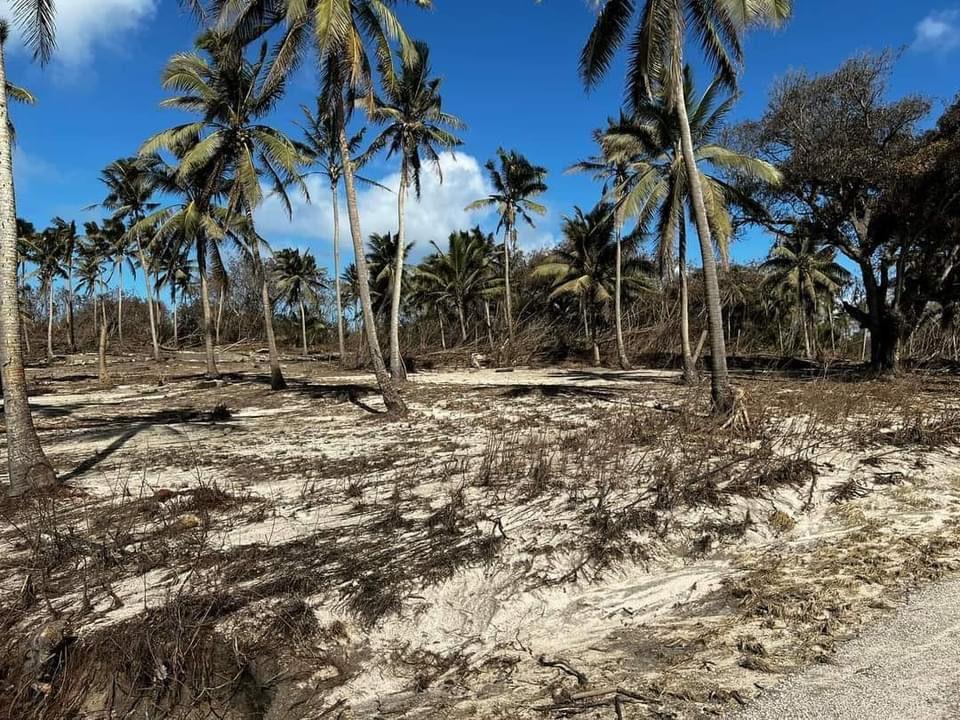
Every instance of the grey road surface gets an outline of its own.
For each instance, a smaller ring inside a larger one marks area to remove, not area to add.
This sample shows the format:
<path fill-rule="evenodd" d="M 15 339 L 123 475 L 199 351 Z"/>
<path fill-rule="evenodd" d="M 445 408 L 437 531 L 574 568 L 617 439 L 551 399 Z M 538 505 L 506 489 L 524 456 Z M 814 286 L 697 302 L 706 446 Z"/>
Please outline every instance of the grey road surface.
<path fill-rule="evenodd" d="M 905 607 L 856 639 L 843 645 L 833 665 L 818 665 L 770 690 L 744 711 L 730 714 L 730 720 L 960 720 L 960 580 L 950 580 L 929 587 L 913 596 Z"/>

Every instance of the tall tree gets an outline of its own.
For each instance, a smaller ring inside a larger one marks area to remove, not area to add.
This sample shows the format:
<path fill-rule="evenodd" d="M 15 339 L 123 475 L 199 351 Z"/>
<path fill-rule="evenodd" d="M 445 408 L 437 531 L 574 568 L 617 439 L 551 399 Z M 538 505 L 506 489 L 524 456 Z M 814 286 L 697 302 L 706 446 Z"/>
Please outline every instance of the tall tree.
<path fill-rule="evenodd" d="M 51 232 L 55 233 L 58 237 L 61 250 L 67 287 L 67 306 L 66 315 L 68 330 L 68 339 L 70 352 L 77 352 L 76 332 L 74 274 L 74 267 L 79 238 L 75 221 L 67 221 L 59 217 L 55 217 L 52 222 Z"/>
<path fill-rule="evenodd" d="M 825 299 L 832 305 L 837 294 L 850 279 L 850 273 L 836 262 L 836 250 L 816 241 L 811 235 L 798 235 L 779 239 L 769 257 L 761 266 L 768 274 L 767 282 L 794 299 L 800 319 L 806 356 L 813 359 L 816 348 L 816 315 L 821 299 Z"/>
<path fill-rule="evenodd" d="M 56 473 L 41 447 L 29 408 L 22 347 L 22 332 L 19 309 L 18 256 L 11 125 L 7 93 L 0 93 L 0 378 L 4 400 L 4 419 L 7 436 L 9 492 L 15 496 L 31 489 L 56 483 Z M 14 19 L 18 22 L 36 58 L 42 62 L 49 60 L 55 46 L 54 0 L 19 0 L 11 5 Z M 7 23 L 0 21 L 0 88 L 8 87 L 5 60 L 5 52 L 9 31 Z"/>
<path fill-rule="evenodd" d="M 546 208 L 532 199 L 546 192 L 547 187 L 544 181 L 547 173 L 546 168 L 534 165 L 516 150 L 508 152 L 500 147 L 497 152 L 499 167 L 491 160 L 485 164 L 494 190 L 492 194 L 469 205 L 466 210 L 496 207 L 499 215 L 498 230 L 504 229 L 504 290 L 508 335 L 512 342 L 514 336 L 510 268 L 510 256 L 516 249 L 517 242 L 518 222 L 522 220 L 532 227 L 535 225 L 532 215 L 546 215 Z"/>
<path fill-rule="evenodd" d="M 602 203 L 587 214 L 577 207 L 574 216 L 564 220 L 563 226 L 564 242 L 549 258 L 534 269 L 534 276 L 549 278 L 554 284 L 550 299 L 567 295 L 577 297 L 580 302 L 586 336 L 591 346 L 594 365 L 600 365 L 601 361 L 598 338 L 600 314 L 612 302 L 617 281 L 617 263 L 621 240 L 616 236 L 614 207 Z M 634 254 L 637 236 L 626 238 L 627 258 L 622 267 L 626 290 L 635 292 L 639 289 L 650 285 L 646 272 L 648 264 Z"/>
<path fill-rule="evenodd" d="M 418 295 L 439 307 L 452 307 L 456 314 L 460 329 L 462 343 L 468 341 L 467 324 L 468 312 L 482 305 L 486 311 L 488 298 L 499 290 L 493 278 L 495 268 L 493 236 L 484 234 L 478 227 L 470 231 L 457 231 L 449 236 L 446 251 L 433 242 L 435 252 L 423 260 L 416 270 Z"/>
<path fill-rule="evenodd" d="M 163 101 L 164 106 L 198 114 L 202 120 L 176 126 L 147 140 L 140 152 L 149 155 L 160 150 L 182 150 L 176 171 L 179 181 L 190 182 L 207 179 L 224 191 L 227 215 L 243 217 L 248 252 L 260 281 L 265 325 L 270 355 L 271 387 L 276 390 L 285 388 L 275 337 L 267 274 L 264 269 L 261 252 L 262 239 L 255 233 L 254 212 L 263 200 L 261 177 L 267 178 L 289 214 L 293 211 L 285 188 L 293 184 L 303 185 L 299 174 L 300 154 L 294 142 L 279 130 L 264 122 L 284 93 L 285 87 L 283 80 L 271 81 L 267 78 L 269 44 L 263 42 L 253 63 L 245 58 L 243 47 L 231 36 L 207 31 L 196 41 L 196 51 L 175 56 L 164 71 L 163 84 L 166 89 L 183 93 Z M 200 202 L 209 201 L 214 191 L 200 185 Z"/>
<path fill-rule="evenodd" d="M 632 33 L 629 26 L 637 13 L 635 0 L 603 0 L 595 25 L 581 53 L 580 70 L 586 86 L 590 89 L 606 74 L 619 48 L 626 40 L 630 46 L 626 85 L 627 107 L 634 108 L 653 95 L 655 87 L 659 86 L 670 108 L 676 112 L 680 133 L 680 151 L 687 169 L 696 225 L 700 242 L 706 292 L 711 347 L 712 401 L 715 412 L 726 413 L 733 407 L 729 384 L 718 277 L 702 180 L 698 169 L 684 94 L 684 52 L 688 32 L 698 39 L 709 64 L 713 66 L 722 85 L 734 89 L 743 57 L 742 36 L 744 29 L 760 23 L 780 23 L 790 15 L 793 0 L 646 0 Z"/>
<path fill-rule="evenodd" d="M 300 317 L 304 357 L 309 354 L 307 338 L 306 313 L 306 302 L 317 300 L 326 283 L 324 270 L 317 265 L 315 257 L 308 251 L 302 253 L 296 249 L 281 249 L 274 254 L 273 277 L 281 297 L 289 309 L 298 309 Z"/>
<path fill-rule="evenodd" d="M 776 85 L 762 119 L 741 127 L 741 140 L 777 163 L 785 177 L 782 186 L 767 194 L 774 218 L 772 229 L 780 235 L 810 235 L 829 244 L 855 264 L 863 280 L 866 308 L 846 304 L 846 311 L 870 333 L 872 368 L 879 373 L 894 373 L 898 370 L 900 344 L 911 335 L 933 289 L 948 281 L 957 270 L 947 247 L 940 240 L 927 244 L 940 228 L 950 228 L 947 218 L 960 197 L 948 178 L 937 176 L 943 160 L 950 155 L 932 151 L 917 127 L 930 111 L 930 100 L 915 94 L 889 100 L 887 93 L 894 56 L 885 53 L 856 56 L 834 71 L 815 76 L 802 72 L 791 73 Z M 919 306 L 907 313 L 907 282 L 911 275 L 927 289 L 917 286 Z M 925 266 L 943 278 L 913 274 Z M 950 138 L 940 127 L 929 138 Z"/>
<path fill-rule="evenodd" d="M 631 115 L 623 115 L 608 127 L 601 139 L 605 154 L 613 163 L 625 163 L 627 168 L 621 190 L 616 194 L 622 203 L 624 214 L 636 218 L 642 227 L 653 223 L 656 254 L 664 282 L 673 281 L 675 265 L 679 276 L 681 311 L 680 329 L 685 382 L 692 383 L 696 380 L 695 360 L 690 337 L 687 244 L 687 222 L 695 213 L 686 167 L 681 150 L 681 136 L 677 115 L 669 105 L 663 93 L 659 91 L 654 97 L 640 102 Z M 697 94 L 689 66 L 685 69 L 684 96 L 712 241 L 719 256 L 726 264 L 733 225 L 730 209 L 734 205 L 749 208 L 755 218 L 763 214 L 763 209 L 742 187 L 763 187 L 775 185 L 781 181 L 781 174 L 772 164 L 737 151 L 722 143 L 718 135 L 733 104 L 733 97 L 722 98 L 722 85 L 714 80 L 702 94 Z"/>
<path fill-rule="evenodd" d="M 155 211 L 158 205 L 154 200 L 157 178 L 148 162 L 141 158 L 122 158 L 111 163 L 101 173 L 100 179 L 107 189 L 107 195 L 102 204 L 104 208 L 113 211 L 113 217 L 127 225 L 128 229 L 140 228 L 127 234 L 136 251 L 143 274 L 154 361 L 160 362 L 161 356 L 158 328 L 159 305 L 155 298 L 155 276 L 147 255 L 144 239 L 144 230 L 141 223 L 147 215 Z"/>
<path fill-rule="evenodd" d="M 85 293 L 92 306 L 94 324 L 98 331 L 98 363 L 100 384 L 105 385 L 109 380 L 106 358 L 109 330 L 106 308 L 106 282 L 104 278 L 104 265 L 110 261 L 114 245 L 113 239 L 96 222 L 87 222 L 85 226 L 85 235 L 78 245 L 80 290 Z M 98 320 L 98 299 L 101 315 Z"/>
<path fill-rule="evenodd" d="M 421 172 L 424 155 L 432 165 L 442 184 L 443 178 L 438 150 L 453 149 L 463 142 L 449 131 L 466 127 L 459 118 L 444 112 L 440 92 L 441 79 L 431 77 L 428 45 L 417 41 L 415 55 L 400 55 L 400 73 L 395 72 L 392 59 L 388 64 L 381 63 L 380 73 L 383 95 L 375 99 L 369 114 L 374 123 L 386 126 L 373 141 L 368 152 L 372 154 L 386 148 L 388 157 L 400 156 L 400 179 L 397 194 L 398 237 L 394 276 L 402 279 L 406 251 L 405 204 L 411 184 L 417 199 L 421 197 Z M 406 380 L 406 370 L 401 355 L 399 340 L 401 285 L 399 280 L 393 284 L 391 302 L 389 348 L 391 373 L 395 381 Z"/>
<path fill-rule="evenodd" d="M 45 298 L 47 309 L 47 331 L 46 354 L 49 363 L 54 358 L 53 331 L 55 303 L 54 298 L 55 282 L 57 278 L 65 278 L 66 274 L 63 268 L 63 252 L 60 238 L 53 230 L 47 229 L 33 237 L 29 259 L 35 267 L 34 272 L 39 279 L 41 295 Z"/>
<path fill-rule="evenodd" d="M 339 359 L 339 363 L 343 368 L 346 354 L 345 342 L 343 292 L 341 288 L 340 233 L 340 196 L 339 187 L 344 172 L 334 114 L 319 101 L 315 112 L 306 107 L 301 108 L 304 114 L 302 149 L 306 165 L 317 167 L 316 173 L 324 177 L 329 186 L 332 202 L 334 280 Z M 365 127 L 350 137 L 347 144 L 356 170 L 360 169 L 370 156 L 358 154 L 365 134 Z M 376 185 L 372 181 L 357 174 L 355 181 Z M 304 177 L 314 174 L 308 171 Z"/>
<path fill-rule="evenodd" d="M 373 367 L 388 413 L 405 415 L 407 408 L 386 367 L 378 338 L 368 286 L 369 281 L 364 252 L 354 172 L 347 131 L 348 111 L 348 95 L 366 98 L 369 105 L 372 101 L 372 67 L 369 54 L 371 48 L 382 62 L 391 56 L 391 43 L 396 42 L 405 56 L 412 58 L 416 51 L 389 3 L 378 0 L 252 0 L 241 4 L 228 0 L 216 0 L 214 11 L 221 19 L 227 18 L 239 35 L 258 34 L 283 24 L 283 35 L 279 42 L 270 75 L 271 82 L 286 75 L 299 65 L 305 55 L 304 46 L 312 37 L 321 74 L 323 103 L 332 114 L 341 158 L 361 304 L 366 319 L 365 328 Z M 430 7 L 432 0 L 407 0 L 420 7 Z"/>

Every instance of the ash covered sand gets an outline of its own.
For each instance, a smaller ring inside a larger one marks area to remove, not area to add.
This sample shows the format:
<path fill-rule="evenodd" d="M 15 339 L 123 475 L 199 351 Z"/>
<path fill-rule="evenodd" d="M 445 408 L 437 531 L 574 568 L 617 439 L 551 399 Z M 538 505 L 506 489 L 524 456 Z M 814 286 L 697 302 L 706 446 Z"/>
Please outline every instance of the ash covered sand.
<path fill-rule="evenodd" d="M 393 717 L 455 718 L 692 717 L 734 709 L 797 668 L 833 659 L 837 642 L 897 604 L 908 590 L 942 576 L 960 559 L 960 383 L 934 375 L 887 382 L 759 376 L 738 378 L 750 420 L 726 428 L 705 416 L 707 389 L 683 389 L 669 372 L 530 369 L 420 373 L 404 389 L 412 412 L 404 421 L 386 420 L 370 379 L 303 362 L 285 367 L 292 389 L 274 394 L 248 366 L 227 366 L 224 386 L 203 381 L 185 364 L 158 372 L 142 364 L 114 365 L 115 386 L 103 391 L 76 369 L 38 374 L 34 401 L 42 438 L 68 486 L 53 496 L 0 505 L 1 717 L 72 717 L 157 716 L 246 718 Z M 53 636 L 46 668 L 23 662 L 25 646 L 36 647 L 38 627 Z"/>

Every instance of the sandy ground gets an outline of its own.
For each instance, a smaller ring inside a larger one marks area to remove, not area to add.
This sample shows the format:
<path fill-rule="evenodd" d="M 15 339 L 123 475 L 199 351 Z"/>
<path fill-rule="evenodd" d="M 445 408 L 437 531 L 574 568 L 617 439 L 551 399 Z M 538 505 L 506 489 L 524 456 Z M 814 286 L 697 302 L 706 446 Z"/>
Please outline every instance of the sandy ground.
<path fill-rule="evenodd" d="M 889 618 L 842 647 L 831 664 L 815 666 L 797 677 L 786 680 L 774 690 L 764 695 L 747 711 L 729 715 L 734 720 L 957 720 L 960 716 L 960 579 L 936 584 L 917 593 L 893 618 Z"/>
<path fill-rule="evenodd" d="M 101 390 L 83 368 L 35 375 L 38 425 L 45 445 L 73 494 L 57 503 L 58 525 L 50 529 L 50 508 L 38 507 L 34 517 L 0 515 L 0 606 L 21 608 L 28 580 L 50 599 L 11 619 L 7 637 L 25 636 L 49 620 L 49 607 L 67 619 L 82 648 L 158 626 L 163 609 L 227 594 L 230 607 L 201 624 L 203 632 L 243 656 L 267 653 L 260 637 L 244 651 L 249 631 L 293 597 L 320 628 L 285 644 L 284 673 L 260 669 L 277 694 L 266 720 L 301 718 L 306 702 L 353 717 L 495 718 L 696 716 L 747 701 L 786 672 L 834 657 L 838 643 L 893 607 L 906 590 L 940 577 L 960 561 L 960 394 L 954 380 L 934 378 L 891 384 L 760 375 L 736 379 L 746 393 L 749 421 L 726 429 L 704 416 L 706 388 L 683 389 L 672 372 L 569 368 L 426 372 L 415 375 L 405 391 L 412 412 L 403 421 L 385 421 L 369 377 L 309 364 L 289 364 L 290 391 L 270 393 L 260 370 L 236 364 L 223 385 L 203 381 L 197 367 L 114 366 L 115 386 Z M 159 657 L 170 640 L 155 628 L 150 652 Z M 37 535 L 23 534 L 32 524 L 47 523 Z M 49 568 L 40 588 L 35 567 Z"/>

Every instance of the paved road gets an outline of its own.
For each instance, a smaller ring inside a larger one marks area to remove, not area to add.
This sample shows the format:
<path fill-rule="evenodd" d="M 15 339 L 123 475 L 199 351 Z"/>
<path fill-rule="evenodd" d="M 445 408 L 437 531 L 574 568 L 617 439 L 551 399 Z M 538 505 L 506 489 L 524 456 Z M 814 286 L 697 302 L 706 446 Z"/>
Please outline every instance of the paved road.
<path fill-rule="evenodd" d="M 894 616 L 857 639 L 845 644 L 832 665 L 819 665 L 771 690 L 744 711 L 730 716 L 731 720 L 960 720 L 960 580 L 951 580 L 930 587 L 914 595 L 910 602 Z"/>

